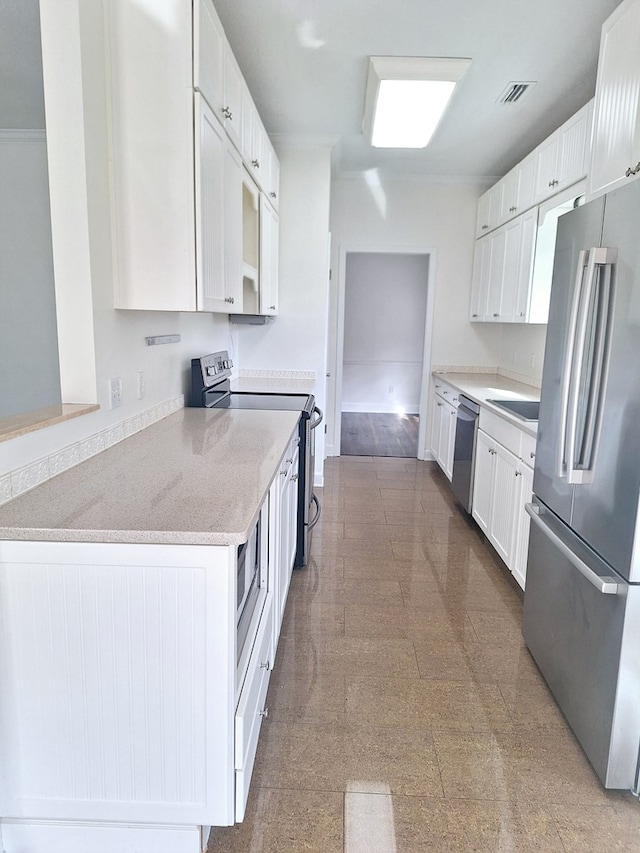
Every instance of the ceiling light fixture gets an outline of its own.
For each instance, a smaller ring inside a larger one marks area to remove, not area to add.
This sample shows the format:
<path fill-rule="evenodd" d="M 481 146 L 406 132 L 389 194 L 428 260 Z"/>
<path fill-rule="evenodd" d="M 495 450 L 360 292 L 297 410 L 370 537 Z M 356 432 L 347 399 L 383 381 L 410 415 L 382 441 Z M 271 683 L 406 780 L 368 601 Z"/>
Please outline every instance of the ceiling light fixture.
<path fill-rule="evenodd" d="M 411 148 L 423 148 L 428 144 L 450 100 L 457 83 L 462 77 L 471 63 L 471 59 L 453 58 L 402 57 L 370 57 L 363 127 L 365 135 L 374 147 Z"/>

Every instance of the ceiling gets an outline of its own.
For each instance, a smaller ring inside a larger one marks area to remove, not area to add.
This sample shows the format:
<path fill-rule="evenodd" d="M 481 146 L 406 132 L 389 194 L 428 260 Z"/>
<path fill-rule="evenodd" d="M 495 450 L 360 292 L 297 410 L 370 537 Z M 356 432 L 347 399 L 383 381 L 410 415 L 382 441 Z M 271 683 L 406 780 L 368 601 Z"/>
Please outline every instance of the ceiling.
<path fill-rule="evenodd" d="M 501 176 L 593 96 L 601 25 L 620 0 L 337 0 L 214 0 L 226 33 L 269 134 L 336 138 L 334 169 L 355 172 L 377 168 L 383 174 L 427 175 L 478 179 Z M 425 150 L 409 151 L 372 149 L 364 140 L 361 127 L 369 55 L 466 56 L 473 61 L 435 135 Z M 537 81 L 517 104 L 505 106 L 495 102 L 510 81 Z"/>
<path fill-rule="evenodd" d="M 338 0 L 213 0 L 269 134 L 335 141 L 334 169 L 345 173 L 376 169 L 382 174 L 419 175 L 477 180 L 501 176 L 593 95 L 601 25 L 620 0 Z M 369 55 L 467 56 L 473 61 L 430 145 L 418 151 L 372 149 L 365 141 L 361 129 Z M 0 39 L 0 128 L 35 128 L 44 126 L 37 0 L 2 0 Z M 496 101 L 509 81 L 537 81 L 516 105 L 504 106 Z"/>

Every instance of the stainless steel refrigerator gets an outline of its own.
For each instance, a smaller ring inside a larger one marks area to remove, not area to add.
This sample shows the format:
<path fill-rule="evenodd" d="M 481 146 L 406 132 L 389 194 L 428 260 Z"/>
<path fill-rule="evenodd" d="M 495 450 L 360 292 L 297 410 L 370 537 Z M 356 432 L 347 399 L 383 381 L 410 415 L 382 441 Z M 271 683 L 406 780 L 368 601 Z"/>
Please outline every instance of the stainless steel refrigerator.
<path fill-rule="evenodd" d="M 605 787 L 637 790 L 640 732 L 640 182 L 635 182 L 565 214 L 559 219 L 542 385 L 533 502 L 527 509 L 532 518 L 523 617 L 523 638 L 589 759 Z"/>

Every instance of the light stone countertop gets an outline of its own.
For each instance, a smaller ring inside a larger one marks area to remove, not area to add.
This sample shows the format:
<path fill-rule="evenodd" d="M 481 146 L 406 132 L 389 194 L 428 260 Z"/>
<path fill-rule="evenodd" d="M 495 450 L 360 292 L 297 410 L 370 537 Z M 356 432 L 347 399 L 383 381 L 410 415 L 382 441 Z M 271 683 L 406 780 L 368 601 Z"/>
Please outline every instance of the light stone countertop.
<path fill-rule="evenodd" d="M 484 374 L 476 373 L 471 374 L 439 372 L 433 374 L 434 381 L 438 376 L 475 402 L 518 427 L 525 432 L 531 435 L 537 436 L 537 422 L 525 421 L 488 402 L 488 400 L 498 398 L 524 400 L 540 400 L 540 391 L 538 387 L 510 379 L 499 374 L 491 373 Z"/>
<path fill-rule="evenodd" d="M 0 539 L 49 541 L 160 544 L 236 545 L 246 541 L 299 420 L 297 412 L 238 410 L 213 410 L 186 407 L 0 507 Z"/>

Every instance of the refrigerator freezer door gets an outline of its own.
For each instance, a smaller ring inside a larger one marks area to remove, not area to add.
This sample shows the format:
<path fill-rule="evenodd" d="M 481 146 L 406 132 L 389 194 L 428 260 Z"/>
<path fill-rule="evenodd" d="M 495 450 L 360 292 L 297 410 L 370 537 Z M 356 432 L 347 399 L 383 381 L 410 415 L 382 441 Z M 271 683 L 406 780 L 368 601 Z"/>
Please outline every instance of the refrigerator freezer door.
<path fill-rule="evenodd" d="M 569 524 L 571 517 L 574 486 L 568 482 L 566 470 L 566 453 L 571 363 L 575 338 L 578 305 L 577 294 L 586 274 L 589 248 L 600 244 L 605 199 L 599 198 L 560 217 L 558 227 L 544 364 L 537 439 L 534 492 L 561 518 Z"/>
<path fill-rule="evenodd" d="M 618 250 L 612 274 L 608 364 L 603 378 L 600 418 L 596 431 L 592 457 L 592 471 L 586 482 L 575 487 L 571 527 L 621 575 L 633 582 L 640 582 L 640 543 L 636 543 L 638 500 L 640 489 L 640 241 L 638 237 L 638 224 L 640 220 L 640 184 L 634 183 L 606 196 L 604 224 L 602 239 L 603 246 Z"/>
<path fill-rule="evenodd" d="M 611 570 L 551 513 L 543 509 L 531 524 L 529 558 L 523 616 L 523 635 L 526 643 L 575 734 L 605 787 L 634 789 L 640 741 L 640 658 L 638 651 L 640 640 L 640 588 L 630 586 L 620 579 L 614 594 L 604 592 L 612 581 Z M 593 577 L 588 577 L 575 566 L 576 560 L 585 565 Z M 593 578 L 600 578 L 605 582 L 599 586 Z"/>

